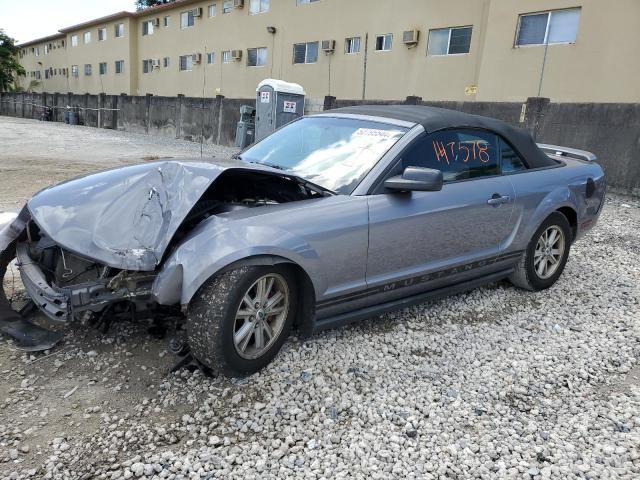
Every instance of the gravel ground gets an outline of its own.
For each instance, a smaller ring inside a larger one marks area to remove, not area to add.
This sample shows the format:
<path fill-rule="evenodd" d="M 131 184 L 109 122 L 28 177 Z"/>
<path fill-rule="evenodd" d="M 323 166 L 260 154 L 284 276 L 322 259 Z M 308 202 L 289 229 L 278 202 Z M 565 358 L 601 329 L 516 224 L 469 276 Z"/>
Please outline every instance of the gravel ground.
<path fill-rule="evenodd" d="M 565 274 L 556 286 L 544 293 L 525 293 L 503 283 L 400 311 L 301 341 L 292 337 L 269 368 L 246 379 L 205 378 L 198 372 L 167 373 L 172 362 L 163 342 L 148 335 L 145 326 L 119 322 L 106 335 L 79 325 L 71 328 L 63 344 L 47 354 L 29 355 L 16 351 L 8 340 L 0 344 L 0 478 L 176 478 L 383 478 L 559 478 L 640 478 L 640 200 L 611 194 L 599 225 L 587 238 L 574 246 Z M 23 163 L 6 154 L 7 122 L 14 129 L 61 131 L 74 144 L 77 135 L 57 126 L 0 118 L 2 180 L 20 178 L 13 190 L 2 190 L 5 204 L 20 202 L 28 192 L 14 190 L 23 182 L 33 182 L 31 160 Z M 166 155 L 162 140 L 77 128 L 93 158 L 108 137 L 123 151 L 134 141 L 146 155 Z M 25 144 L 29 157 L 64 170 L 55 175 L 71 175 L 97 166 L 68 162 L 54 150 L 49 158 Z M 171 141 L 166 150 L 188 151 L 193 145 Z M 44 172 L 26 190 L 55 178 Z"/>

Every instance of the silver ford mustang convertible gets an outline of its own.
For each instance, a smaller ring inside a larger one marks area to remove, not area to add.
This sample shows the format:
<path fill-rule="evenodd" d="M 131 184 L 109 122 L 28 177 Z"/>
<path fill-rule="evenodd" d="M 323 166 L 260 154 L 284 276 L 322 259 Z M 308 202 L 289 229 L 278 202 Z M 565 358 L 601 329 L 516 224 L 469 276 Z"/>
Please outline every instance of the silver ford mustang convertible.
<path fill-rule="evenodd" d="M 254 373 L 272 360 L 295 325 L 304 335 L 506 278 L 519 288 L 535 291 L 551 287 L 563 273 L 571 245 L 595 225 L 604 203 L 605 183 L 603 171 L 589 152 L 534 143 L 529 134 L 494 119 L 423 106 L 360 106 L 335 110 L 294 121 L 230 160 L 163 161 L 120 168 L 75 179 L 41 191 L 0 228 L 0 278 L 10 265 L 17 265 L 28 297 L 53 322 L 70 322 L 87 316 L 104 320 L 117 315 L 146 312 L 152 318 L 172 312 L 173 326 L 196 361 L 214 371 L 232 375 Z M 5 295 L 0 295 L 0 328 L 26 346 L 43 347 L 52 337 L 14 311 Z"/>

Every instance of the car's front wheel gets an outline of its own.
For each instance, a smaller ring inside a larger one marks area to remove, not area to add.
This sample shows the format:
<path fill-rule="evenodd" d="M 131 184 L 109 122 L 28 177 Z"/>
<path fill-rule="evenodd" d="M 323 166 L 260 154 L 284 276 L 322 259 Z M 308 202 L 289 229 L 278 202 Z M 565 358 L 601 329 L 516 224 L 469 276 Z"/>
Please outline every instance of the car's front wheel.
<path fill-rule="evenodd" d="M 187 321 L 187 329 L 189 345 L 194 356 L 213 371 L 231 375 L 244 375 L 253 373 L 265 367 L 276 355 L 289 334 L 295 313 L 297 293 L 294 277 L 286 266 L 248 266 L 225 272 L 209 280 L 200 290 L 192 302 Z"/>
<path fill-rule="evenodd" d="M 571 227 L 565 216 L 559 212 L 553 212 L 543 223 L 534 234 L 525 252 L 510 279 L 511 283 L 521 288 L 533 291 L 543 290 L 552 286 L 562 274 L 568 259 L 572 237 Z"/>

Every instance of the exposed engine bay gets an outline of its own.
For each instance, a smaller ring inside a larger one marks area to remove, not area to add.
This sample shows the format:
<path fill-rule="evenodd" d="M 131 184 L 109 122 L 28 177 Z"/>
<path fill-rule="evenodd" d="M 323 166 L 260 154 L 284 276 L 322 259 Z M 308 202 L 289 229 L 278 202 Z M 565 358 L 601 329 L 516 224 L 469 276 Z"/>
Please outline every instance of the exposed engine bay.
<path fill-rule="evenodd" d="M 15 254 L 26 291 L 38 308 L 52 320 L 62 322 L 87 318 L 93 318 L 104 323 L 109 316 L 125 315 L 133 318 L 143 315 L 156 315 L 159 311 L 180 317 L 180 305 L 174 308 L 157 305 L 152 296 L 151 289 L 154 279 L 163 266 L 162 261 L 154 271 L 139 271 L 116 268 L 88 259 L 59 245 L 42 230 L 31 218 L 15 243 Z M 164 259 L 179 245 L 182 238 L 201 222 L 214 215 L 222 215 L 241 210 L 265 207 L 322 197 L 325 192 L 294 177 L 258 171 L 233 169 L 223 172 L 204 192 L 188 213 L 173 236 L 165 252 Z"/>

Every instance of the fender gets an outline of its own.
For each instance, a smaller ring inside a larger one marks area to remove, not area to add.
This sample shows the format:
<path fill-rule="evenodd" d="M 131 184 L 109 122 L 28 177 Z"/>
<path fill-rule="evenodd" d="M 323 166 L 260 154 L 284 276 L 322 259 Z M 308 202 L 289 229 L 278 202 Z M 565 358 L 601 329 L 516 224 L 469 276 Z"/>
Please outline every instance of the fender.
<path fill-rule="evenodd" d="M 211 217 L 197 228 L 169 257 L 153 283 L 152 292 L 157 302 L 166 305 L 179 303 L 185 305 L 189 303 L 197 291 L 208 279 L 232 265 L 244 261 L 252 265 L 260 265 L 290 262 L 299 266 L 312 281 L 316 297 L 327 288 L 326 274 L 321 269 L 317 252 L 302 238 L 280 228 L 244 224 L 240 222 L 231 222 L 215 217 Z"/>

